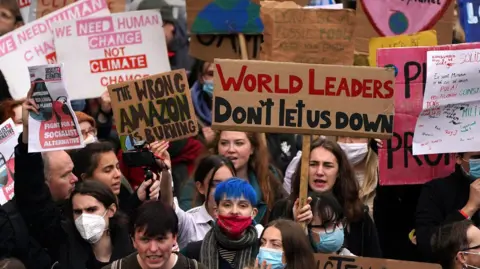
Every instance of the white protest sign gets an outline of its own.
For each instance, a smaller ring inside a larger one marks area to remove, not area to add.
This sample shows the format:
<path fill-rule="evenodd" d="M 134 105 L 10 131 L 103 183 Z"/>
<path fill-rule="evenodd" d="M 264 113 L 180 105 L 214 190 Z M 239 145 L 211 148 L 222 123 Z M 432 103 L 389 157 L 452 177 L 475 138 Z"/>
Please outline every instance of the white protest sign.
<path fill-rule="evenodd" d="M 64 87 L 62 66 L 58 64 L 52 65 L 33 66 L 29 67 L 30 76 L 33 89 L 31 98 L 34 100 L 38 107 L 38 113 L 32 112 L 29 113 L 28 123 L 29 127 L 28 132 L 28 152 L 41 152 L 59 150 L 65 150 L 85 147 L 76 115 L 71 107 L 70 100 Z"/>
<path fill-rule="evenodd" d="M 153 74 L 162 73 L 170 71 L 170 67 L 160 12 L 153 10 L 147 10 L 124 13 L 117 13 L 110 16 L 82 19 L 54 24 L 55 45 L 57 53 L 58 61 L 64 64 L 65 82 L 70 96 L 74 100 L 100 97 L 106 90 L 106 86 L 132 80 L 136 80 Z"/>
<path fill-rule="evenodd" d="M 473 49 L 469 50 L 427 51 L 427 77 L 422 111 L 416 123 L 413 141 L 413 155 L 480 151 L 480 125 L 477 121 L 480 115 L 480 64 L 480 49 Z"/>
<path fill-rule="evenodd" d="M 52 63 L 56 63 L 55 49 L 53 40 L 52 23 L 54 22 L 92 16 L 104 16 L 110 14 L 105 0 L 82 0 L 54 12 L 44 17 L 15 30 L 1 37 L 0 38 L 0 69 L 4 76 L 8 84 L 10 93 L 14 99 L 24 98 L 30 88 L 28 66 Z M 75 53 L 75 46 L 70 48 L 72 53 Z"/>
<path fill-rule="evenodd" d="M 0 205 L 2 205 L 13 198 L 14 194 L 14 149 L 18 142 L 18 138 L 19 134 L 12 119 L 11 118 L 6 121 L 0 125 Z"/>

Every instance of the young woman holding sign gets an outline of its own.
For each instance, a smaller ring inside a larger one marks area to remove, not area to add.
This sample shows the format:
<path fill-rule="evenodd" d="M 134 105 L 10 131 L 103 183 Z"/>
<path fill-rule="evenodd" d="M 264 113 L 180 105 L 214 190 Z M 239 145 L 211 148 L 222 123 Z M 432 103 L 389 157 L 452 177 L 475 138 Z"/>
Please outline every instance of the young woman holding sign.
<path fill-rule="evenodd" d="M 374 257 L 382 257 L 375 226 L 370 216 L 369 216 L 367 207 L 363 204 L 359 196 L 359 187 L 352 167 L 345 153 L 336 142 L 320 138 L 312 141 L 311 145 L 308 186 L 309 192 L 312 196 L 316 193 L 332 192 L 335 197 L 340 203 L 344 211 L 346 217 L 345 230 L 345 241 L 346 245 L 351 252 L 357 256 Z M 293 189 L 289 198 L 278 202 L 272 211 L 271 220 L 283 217 L 303 221 L 302 214 L 294 214 L 294 205 L 299 196 L 300 180 L 300 162 L 294 176 L 292 185 Z M 303 212 L 303 209 L 298 212 Z"/>

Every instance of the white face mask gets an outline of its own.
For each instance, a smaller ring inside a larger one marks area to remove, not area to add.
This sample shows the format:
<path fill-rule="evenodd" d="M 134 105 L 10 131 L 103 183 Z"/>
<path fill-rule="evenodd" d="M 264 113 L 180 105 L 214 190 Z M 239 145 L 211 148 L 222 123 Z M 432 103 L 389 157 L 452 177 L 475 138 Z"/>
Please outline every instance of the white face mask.
<path fill-rule="evenodd" d="M 102 215 L 104 216 L 100 215 L 84 213 L 79 217 L 75 221 L 75 225 L 80 234 L 82 238 L 89 242 L 90 244 L 94 244 L 98 242 L 102 236 L 104 231 L 106 230 L 106 223 L 104 217 L 107 211 Z"/>
<path fill-rule="evenodd" d="M 469 268 L 480 269 L 480 267 L 475 266 L 467 264 L 466 265 L 465 263 L 463 268 Z M 480 255 L 480 253 L 476 252 L 473 252 L 465 251 L 462 253 L 465 253 L 475 255 Z"/>
<path fill-rule="evenodd" d="M 98 141 L 96 140 L 98 140 L 96 136 L 90 135 L 85 139 L 84 138 L 84 143 L 87 144 L 93 143 Z"/>
<path fill-rule="evenodd" d="M 339 146 L 340 146 L 347 156 L 348 159 L 352 165 L 356 165 L 365 159 L 367 155 L 368 151 L 368 144 L 366 143 L 346 143 L 338 142 Z"/>

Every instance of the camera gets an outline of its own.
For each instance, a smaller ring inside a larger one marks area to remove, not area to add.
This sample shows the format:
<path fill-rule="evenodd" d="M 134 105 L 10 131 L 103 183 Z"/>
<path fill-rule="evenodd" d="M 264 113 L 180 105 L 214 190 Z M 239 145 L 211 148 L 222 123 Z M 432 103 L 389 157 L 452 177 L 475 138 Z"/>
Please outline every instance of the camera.
<path fill-rule="evenodd" d="M 145 147 L 147 141 L 134 141 L 134 148 L 135 149 L 123 152 L 123 160 L 126 165 L 130 167 L 151 167 L 156 165 L 156 158 L 154 154 Z"/>

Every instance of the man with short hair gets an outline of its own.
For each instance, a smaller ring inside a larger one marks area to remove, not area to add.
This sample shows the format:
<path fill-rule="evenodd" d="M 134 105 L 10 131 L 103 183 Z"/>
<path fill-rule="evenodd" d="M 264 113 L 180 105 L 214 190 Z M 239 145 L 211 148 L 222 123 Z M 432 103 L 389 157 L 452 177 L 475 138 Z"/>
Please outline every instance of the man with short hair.
<path fill-rule="evenodd" d="M 146 202 L 137 209 L 135 216 L 132 219 L 132 226 L 131 233 L 134 246 L 138 251 L 103 268 L 104 269 L 117 269 L 121 268 L 136 269 L 201 269 L 206 268 L 195 260 L 189 259 L 181 254 L 172 252 L 172 246 L 176 244 L 178 231 L 178 219 L 173 209 L 169 206 L 160 201 L 152 201 Z"/>
<path fill-rule="evenodd" d="M 244 268 L 250 264 L 255 259 L 259 249 L 259 245 L 258 234 L 253 220 L 258 212 L 256 206 L 258 202 L 255 190 L 247 181 L 239 178 L 232 178 L 217 185 L 214 196 L 217 205 L 218 217 L 215 225 L 205 236 L 203 241 L 195 242 L 191 243 L 182 251 L 187 257 L 197 259 L 209 269 L 231 269 Z"/>

